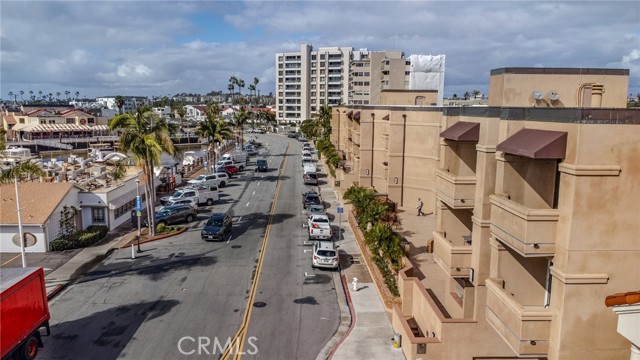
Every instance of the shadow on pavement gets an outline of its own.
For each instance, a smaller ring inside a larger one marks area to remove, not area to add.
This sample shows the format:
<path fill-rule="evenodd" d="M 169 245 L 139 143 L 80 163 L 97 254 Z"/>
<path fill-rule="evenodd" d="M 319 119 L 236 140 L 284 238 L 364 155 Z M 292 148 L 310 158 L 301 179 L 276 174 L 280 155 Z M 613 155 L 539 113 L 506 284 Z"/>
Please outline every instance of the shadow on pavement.
<path fill-rule="evenodd" d="M 120 306 L 101 311 L 82 318 L 60 323 L 51 327 L 52 336 L 43 338 L 45 346 L 38 357 L 44 359 L 77 359 L 110 360 L 116 359 L 124 355 L 123 350 L 134 336 L 141 324 L 149 320 L 161 317 L 170 312 L 180 302 L 176 300 L 160 300 L 153 302 L 146 302 Z"/>

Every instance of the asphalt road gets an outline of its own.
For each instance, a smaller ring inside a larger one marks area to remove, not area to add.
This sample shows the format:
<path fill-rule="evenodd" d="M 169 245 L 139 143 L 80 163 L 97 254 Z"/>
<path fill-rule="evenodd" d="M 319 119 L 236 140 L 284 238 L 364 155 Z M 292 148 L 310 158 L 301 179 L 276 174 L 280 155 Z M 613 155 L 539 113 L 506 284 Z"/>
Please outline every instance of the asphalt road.
<path fill-rule="evenodd" d="M 220 202 L 211 207 L 202 207 L 190 230 L 181 235 L 143 245 L 143 253 L 133 260 L 128 249 L 119 250 L 50 302 L 52 335 L 46 338 L 38 359 L 208 359 L 217 358 L 226 342 L 235 335 L 241 325 L 264 238 L 280 169 L 285 165 L 258 284 L 250 318 L 246 323 L 246 344 L 244 357 L 259 359 L 313 359 L 338 328 L 339 314 L 334 282 L 337 272 L 311 270 L 309 246 L 304 246 L 305 232 L 301 202 L 300 143 L 278 135 L 257 135 L 267 146 L 259 151 L 269 160 L 270 172 L 253 174 L 253 165 L 222 191 Z M 200 229 L 211 212 L 232 211 L 234 222 L 231 238 L 224 242 L 205 242 L 200 239 Z"/>

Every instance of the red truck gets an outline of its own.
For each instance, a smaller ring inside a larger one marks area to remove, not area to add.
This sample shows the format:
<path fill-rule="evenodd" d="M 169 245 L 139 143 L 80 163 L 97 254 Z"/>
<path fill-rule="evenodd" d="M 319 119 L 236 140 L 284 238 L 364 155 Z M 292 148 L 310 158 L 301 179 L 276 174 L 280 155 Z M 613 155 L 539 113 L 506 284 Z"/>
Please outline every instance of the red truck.
<path fill-rule="evenodd" d="M 43 346 L 41 338 L 40 328 L 46 328 L 46 335 L 50 334 L 49 322 L 50 316 L 46 291 L 44 273 L 42 268 L 3 268 L 0 272 L 0 341 L 1 359 L 30 360 L 35 358 L 38 352 L 38 348 Z"/>

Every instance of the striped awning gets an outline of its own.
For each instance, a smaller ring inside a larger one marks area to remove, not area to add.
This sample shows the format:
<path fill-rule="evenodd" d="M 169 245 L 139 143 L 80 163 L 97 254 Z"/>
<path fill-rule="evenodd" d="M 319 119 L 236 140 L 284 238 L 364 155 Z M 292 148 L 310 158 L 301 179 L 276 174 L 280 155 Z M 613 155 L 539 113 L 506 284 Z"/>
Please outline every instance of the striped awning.
<path fill-rule="evenodd" d="M 86 125 L 72 124 L 34 124 L 36 125 L 31 125 L 22 129 L 22 131 L 29 132 L 63 132 L 82 131 L 89 132 L 93 131 L 92 127 Z"/>

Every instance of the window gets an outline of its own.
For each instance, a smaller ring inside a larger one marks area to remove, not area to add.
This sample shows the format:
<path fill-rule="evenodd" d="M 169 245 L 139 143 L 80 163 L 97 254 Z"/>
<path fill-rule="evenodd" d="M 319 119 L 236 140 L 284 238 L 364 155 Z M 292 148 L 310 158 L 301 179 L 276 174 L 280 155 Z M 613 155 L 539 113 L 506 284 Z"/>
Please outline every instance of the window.
<path fill-rule="evenodd" d="M 316 89 L 316 85 L 314 84 L 311 85 L 311 90 L 315 90 Z"/>
<path fill-rule="evenodd" d="M 405 71 L 405 75 L 410 75 L 410 71 Z"/>
<path fill-rule="evenodd" d="M 50 119 L 48 123 L 51 124 L 55 124 L 55 120 L 54 119 Z"/>
<path fill-rule="evenodd" d="M 97 223 L 106 224 L 105 208 L 92 208 L 92 221 L 93 223 Z"/>
<path fill-rule="evenodd" d="M 23 118 L 19 118 L 19 122 L 20 124 L 24 124 L 25 123 L 25 119 Z"/>
<path fill-rule="evenodd" d="M 312 55 L 311 56 L 311 60 L 315 61 L 317 58 L 318 57 L 314 54 Z"/>
<path fill-rule="evenodd" d="M 95 119 L 93 118 L 88 118 L 88 124 L 93 124 L 95 123 Z"/>
<path fill-rule="evenodd" d="M 320 54 L 320 60 L 324 60 L 325 58 L 325 54 Z"/>
<path fill-rule="evenodd" d="M 315 68 L 316 67 L 316 63 L 314 61 L 311 65 L 312 68 Z"/>

